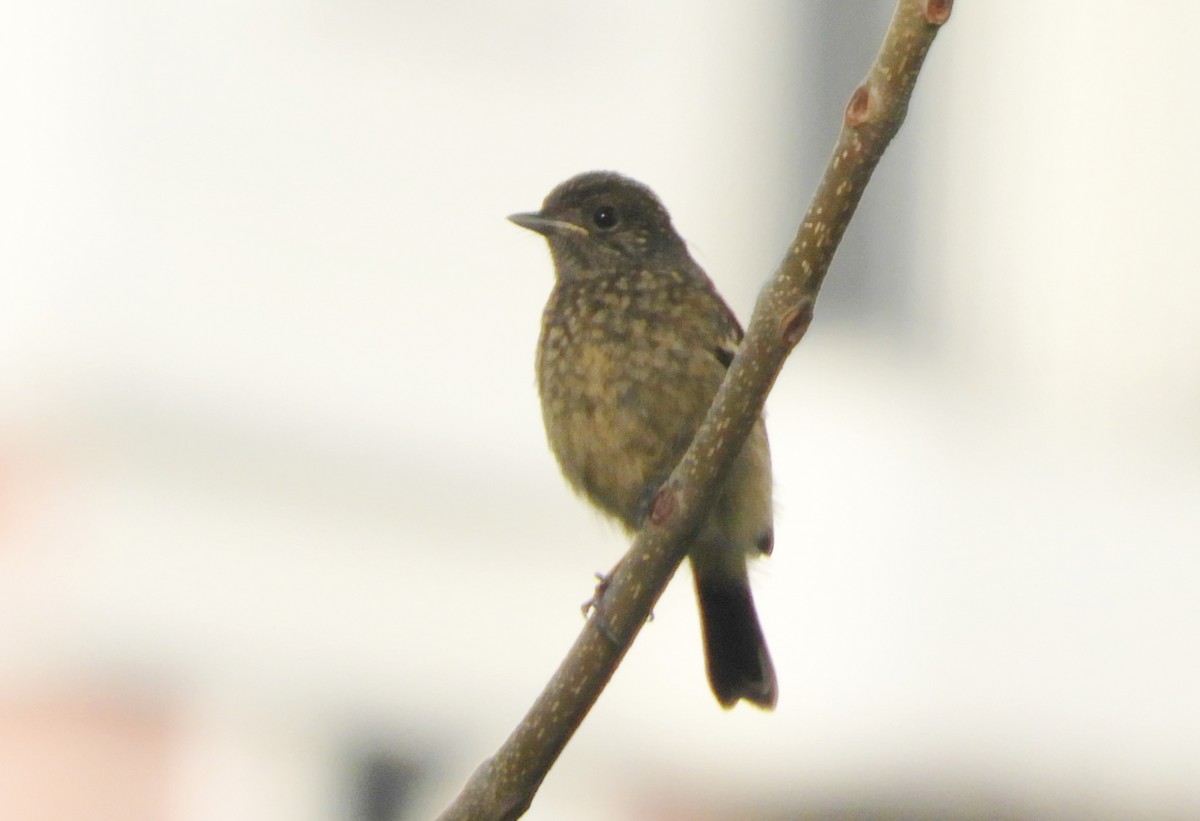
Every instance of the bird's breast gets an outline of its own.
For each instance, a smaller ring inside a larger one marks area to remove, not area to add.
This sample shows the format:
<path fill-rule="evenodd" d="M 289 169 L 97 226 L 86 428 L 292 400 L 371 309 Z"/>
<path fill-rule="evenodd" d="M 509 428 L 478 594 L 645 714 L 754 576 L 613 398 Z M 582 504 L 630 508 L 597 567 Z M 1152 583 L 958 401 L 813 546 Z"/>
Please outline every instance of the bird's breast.
<path fill-rule="evenodd" d="M 632 528 L 639 526 L 649 496 L 681 457 L 708 408 L 722 377 L 723 367 L 697 340 L 698 334 L 685 323 L 696 321 L 642 294 L 614 289 L 584 290 L 557 288 L 545 312 L 537 362 L 538 382 L 548 440 L 568 481 L 597 505 Z"/>

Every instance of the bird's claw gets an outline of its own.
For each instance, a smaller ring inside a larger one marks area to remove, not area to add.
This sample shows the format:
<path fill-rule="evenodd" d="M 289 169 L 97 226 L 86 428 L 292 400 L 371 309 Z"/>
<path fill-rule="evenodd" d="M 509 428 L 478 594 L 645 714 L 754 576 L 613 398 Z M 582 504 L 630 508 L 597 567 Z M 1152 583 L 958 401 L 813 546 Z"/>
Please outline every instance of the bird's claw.
<path fill-rule="evenodd" d="M 583 603 L 581 607 L 584 618 L 594 622 L 597 628 L 605 638 L 614 645 L 618 646 L 619 642 L 615 633 L 610 626 L 606 617 L 603 606 L 603 598 L 608 587 L 611 573 L 607 575 L 596 571 L 594 575 L 597 581 L 592 597 Z"/>
<path fill-rule="evenodd" d="M 602 573 L 596 572 L 593 576 L 598 580 L 592 596 L 581 605 L 581 611 L 584 618 L 588 617 L 590 612 L 594 611 L 598 614 L 601 612 L 603 596 L 607 589 L 609 582 L 609 577 Z"/>

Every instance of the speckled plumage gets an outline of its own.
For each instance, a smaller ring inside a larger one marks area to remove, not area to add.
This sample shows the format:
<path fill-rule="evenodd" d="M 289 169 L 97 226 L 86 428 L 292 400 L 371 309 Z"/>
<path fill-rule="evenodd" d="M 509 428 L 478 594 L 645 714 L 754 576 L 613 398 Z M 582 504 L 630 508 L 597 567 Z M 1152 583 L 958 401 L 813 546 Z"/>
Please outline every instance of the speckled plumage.
<path fill-rule="evenodd" d="M 646 186 L 612 173 L 594 172 L 574 177 L 552 191 L 537 214 L 516 214 L 510 219 L 547 237 L 555 265 L 556 282 L 544 312 L 537 357 L 537 376 L 548 439 L 567 481 L 632 532 L 641 526 L 654 493 L 681 458 L 711 404 L 743 333 L 735 318 L 673 228 L 666 210 Z M 762 707 L 774 707 L 777 692 L 775 677 L 750 594 L 746 563 L 749 556 L 771 552 L 772 540 L 770 457 L 762 419 L 758 421 L 689 553 L 701 609 L 710 684 L 724 707 L 744 698 Z"/>

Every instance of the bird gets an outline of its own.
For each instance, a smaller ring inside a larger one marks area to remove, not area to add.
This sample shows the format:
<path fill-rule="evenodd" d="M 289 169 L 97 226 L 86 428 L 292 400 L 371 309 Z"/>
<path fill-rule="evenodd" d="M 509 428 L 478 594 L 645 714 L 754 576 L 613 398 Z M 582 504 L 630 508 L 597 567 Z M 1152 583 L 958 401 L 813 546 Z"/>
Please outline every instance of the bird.
<path fill-rule="evenodd" d="M 536 378 L 548 443 L 568 484 L 633 534 L 644 526 L 655 493 L 683 456 L 706 414 L 744 335 L 741 326 L 700 265 L 695 262 L 658 197 L 646 185 L 614 172 L 592 171 L 568 179 L 548 193 L 539 211 L 509 215 L 511 221 L 546 238 L 556 274 L 543 314 L 536 356 Z M 728 709 L 741 700 L 769 711 L 779 696 L 776 675 L 751 593 L 747 561 L 773 551 L 773 514 L 771 460 L 764 421 L 760 415 L 687 551 L 700 612 L 708 681 L 718 703 Z"/>

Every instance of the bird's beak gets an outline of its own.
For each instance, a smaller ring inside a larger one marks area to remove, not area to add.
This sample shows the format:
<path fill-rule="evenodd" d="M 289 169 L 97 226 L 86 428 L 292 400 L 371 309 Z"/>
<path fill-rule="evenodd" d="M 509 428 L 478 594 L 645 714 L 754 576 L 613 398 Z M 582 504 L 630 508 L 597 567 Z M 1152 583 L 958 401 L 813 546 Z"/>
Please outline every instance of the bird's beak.
<path fill-rule="evenodd" d="M 539 213 L 518 213 L 510 215 L 508 219 L 517 225 L 546 236 L 576 234 L 584 236 L 588 235 L 587 230 L 576 224 L 562 220 L 551 219 L 543 216 Z"/>

